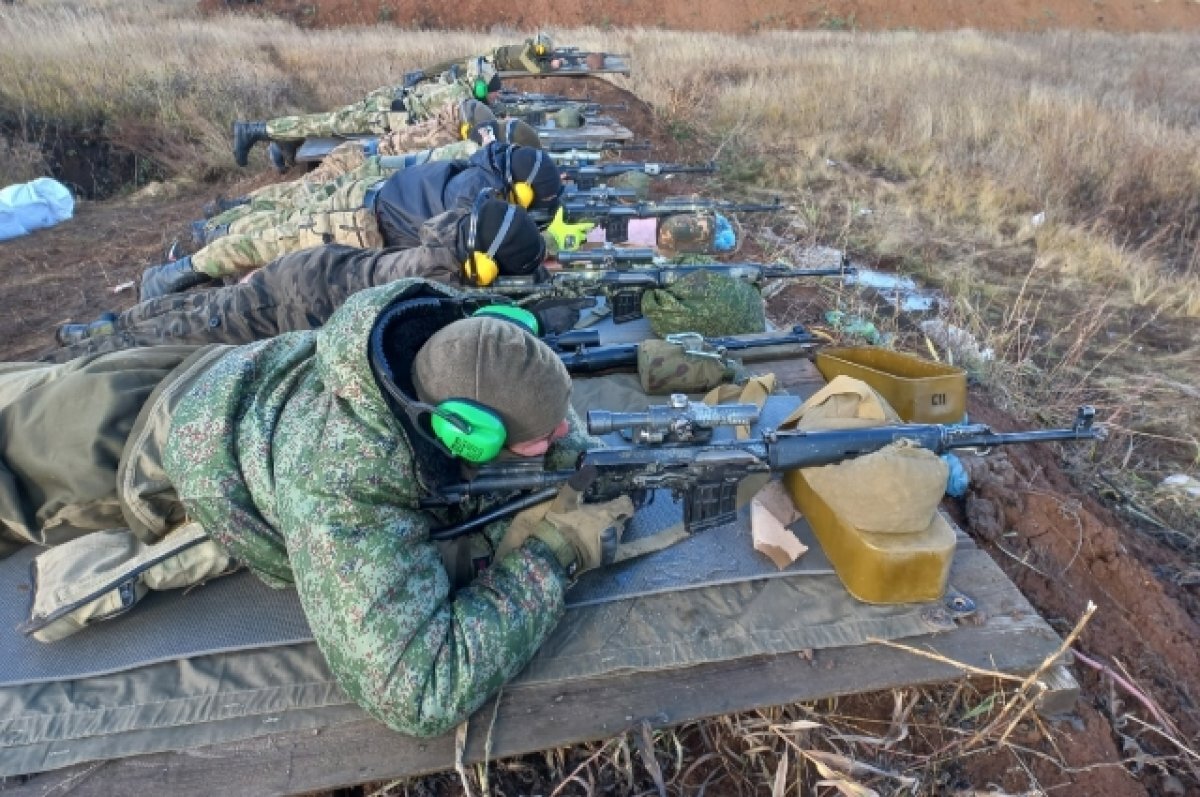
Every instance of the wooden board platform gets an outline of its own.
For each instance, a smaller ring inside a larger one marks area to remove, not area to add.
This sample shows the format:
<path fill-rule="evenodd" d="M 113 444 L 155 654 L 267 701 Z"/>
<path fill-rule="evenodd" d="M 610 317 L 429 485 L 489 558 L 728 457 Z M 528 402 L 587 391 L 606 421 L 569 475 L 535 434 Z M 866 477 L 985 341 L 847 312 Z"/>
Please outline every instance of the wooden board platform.
<path fill-rule="evenodd" d="M 704 717 L 774 705 L 951 680 L 964 675 L 958 667 L 879 644 L 820 650 L 811 657 L 792 654 L 754 657 L 675 669 L 614 674 L 592 679 L 510 686 L 476 713 L 470 722 L 465 761 L 483 761 L 490 726 L 492 759 L 610 737 L 647 723 L 660 728 Z M 449 769 L 454 763 L 454 734 L 426 740 L 404 736 L 370 720 L 330 727 L 272 735 L 170 753 L 160 753 L 82 764 L 0 784 L 0 793 L 16 795 L 70 794 L 79 796 L 124 794 L 143 789 L 162 789 L 175 797 L 208 796 L 216 783 L 225 795 L 292 794 Z M 1033 671 L 1058 648 L 1059 639 L 987 554 L 960 533 L 950 583 L 976 600 L 980 612 L 952 631 L 907 639 L 904 643 L 964 664 L 1023 675 Z M 823 382 L 810 361 L 800 359 L 755 365 L 754 372 L 773 371 L 784 389 L 805 396 Z M 1073 682 L 1069 678 L 1050 687 L 1070 704 Z M 1064 700 L 1050 700 L 1060 711 Z"/>

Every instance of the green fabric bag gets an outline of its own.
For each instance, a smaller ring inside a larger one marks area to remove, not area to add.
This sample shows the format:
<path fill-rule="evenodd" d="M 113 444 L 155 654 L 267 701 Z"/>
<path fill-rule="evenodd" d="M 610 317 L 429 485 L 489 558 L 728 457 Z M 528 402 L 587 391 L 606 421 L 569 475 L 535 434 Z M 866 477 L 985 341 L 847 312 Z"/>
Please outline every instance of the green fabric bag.
<path fill-rule="evenodd" d="M 764 302 L 756 287 L 747 282 L 709 271 L 701 270 L 688 275 L 666 288 L 646 291 L 642 299 L 642 312 L 649 321 L 655 335 L 661 337 L 682 332 L 695 332 L 707 337 L 758 333 L 765 332 L 765 313 Z"/>

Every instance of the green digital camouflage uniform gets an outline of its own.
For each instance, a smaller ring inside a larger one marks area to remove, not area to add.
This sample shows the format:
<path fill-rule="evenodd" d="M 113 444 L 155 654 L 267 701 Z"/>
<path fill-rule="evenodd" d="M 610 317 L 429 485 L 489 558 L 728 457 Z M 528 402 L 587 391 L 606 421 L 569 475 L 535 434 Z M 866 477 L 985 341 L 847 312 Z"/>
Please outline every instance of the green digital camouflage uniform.
<path fill-rule="evenodd" d="M 230 209 L 208 220 L 205 226 L 208 231 L 226 228 L 225 234 L 249 233 L 267 228 L 286 219 L 286 214 L 300 210 L 307 206 L 325 201 L 342 187 L 350 183 L 374 177 L 385 177 L 397 171 L 430 162 L 467 159 L 480 148 L 474 141 L 468 140 L 406 154 L 401 162 L 395 153 L 367 156 L 358 141 L 344 142 L 330 152 L 320 166 L 298 180 L 267 186 L 250 194 L 248 203 Z M 383 165 L 385 157 L 388 165 Z"/>
<path fill-rule="evenodd" d="M 455 593 L 437 550 L 426 538 L 430 527 L 452 519 L 415 509 L 424 491 L 407 439 L 376 383 L 367 354 L 369 333 L 380 312 L 398 297 L 420 290 L 446 291 L 412 279 L 357 293 L 320 331 L 294 333 L 241 347 L 157 347 L 105 355 L 59 366 L 7 366 L 0 374 L 0 413 L 7 431 L 0 508 L 16 507 L 36 524 L 51 516 L 68 519 L 76 536 L 120 518 L 127 494 L 117 468 L 150 458 L 169 480 L 158 483 L 156 497 L 164 518 L 171 512 L 197 522 L 227 551 L 273 586 L 295 585 L 316 641 L 341 687 L 377 718 L 400 732 L 433 736 L 454 727 L 524 666 L 562 615 L 566 577 L 545 544 L 531 539 Z M 95 453 L 77 465 L 95 471 L 85 481 L 101 488 L 78 496 L 64 495 L 46 451 Z M 173 398 L 161 455 L 131 431 L 176 387 L 183 390 Z M 552 447 L 547 467 L 569 467 L 588 442 L 572 414 L 572 434 Z M 32 539 L 15 532 L 4 514 L 0 537 L 17 546 Z M 60 381 L 80 372 L 94 375 L 88 383 L 69 385 Z M 57 499 L 54 507 L 29 505 L 45 495 Z M 124 390 L 119 382 L 142 385 L 140 395 Z M 9 470 L 13 461 L 32 464 L 22 473 Z M 74 389 L 47 394 L 45 388 L 60 384 Z M 71 415 L 72 424 L 54 421 L 55 413 Z M 498 539 L 503 524 L 488 529 Z M 46 532 L 37 539 L 61 542 Z"/>
<path fill-rule="evenodd" d="M 296 210 L 255 213 L 242 220 L 243 231 L 221 237 L 191 255 L 192 270 L 213 278 L 235 276 L 260 267 L 284 254 L 328 243 L 340 243 L 361 248 L 382 248 L 384 243 L 374 210 L 365 206 L 365 199 L 371 189 L 387 178 L 382 176 L 371 176 L 339 183 L 323 198 Z"/>
<path fill-rule="evenodd" d="M 747 282 L 713 272 L 702 270 L 691 273 L 666 288 L 649 290 L 642 296 L 641 309 L 656 335 L 660 337 L 683 332 L 694 332 L 707 337 L 757 333 L 765 331 L 765 309 L 763 300 L 756 287 Z"/>

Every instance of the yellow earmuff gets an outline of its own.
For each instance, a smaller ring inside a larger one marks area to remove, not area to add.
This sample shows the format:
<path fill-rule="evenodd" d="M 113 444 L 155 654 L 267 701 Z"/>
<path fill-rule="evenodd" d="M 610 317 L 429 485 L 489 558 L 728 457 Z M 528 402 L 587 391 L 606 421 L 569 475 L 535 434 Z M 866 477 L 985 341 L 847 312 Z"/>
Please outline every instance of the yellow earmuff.
<path fill-rule="evenodd" d="M 524 208 L 527 209 L 533 204 L 535 197 L 535 192 L 532 186 L 526 182 L 518 182 L 513 185 L 510 195 L 510 200 Z"/>
<path fill-rule="evenodd" d="M 490 285 L 499 275 L 499 267 L 493 258 L 485 253 L 477 252 L 473 250 L 469 258 L 464 264 L 464 272 L 468 279 L 476 285 L 481 287 Z"/>
<path fill-rule="evenodd" d="M 489 199 L 500 199 L 494 189 L 484 189 L 477 196 L 472 206 L 468 229 L 467 244 L 469 255 L 463 266 L 464 275 L 469 283 L 479 286 L 487 286 L 494 282 L 501 272 L 495 257 L 499 248 L 506 238 L 514 222 L 516 211 L 512 204 L 507 205 L 504 217 L 498 230 L 486 251 L 478 251 L 478 228 L 480 216 L 485 205 Z"/>
<path fill-rule="evenodd" d="M 506 181 L 510 186 L 509 200 L 525 209 L 530 208 L 536 199 L 536 192 L 529 180 L 517 181 L 512 176 L 512 152 L 510 148 L 506 165 Z M 538 149 L 532 166 L 530 170 L 529 179 L 533 179 L 538 173 L 544 158 L 544 150 Z"/>
<path fill-rule="evenodd" d="M 470 130 L 471 128 L 470 124 L 466 122 L 462 122 L 459 128 L 460 140 L 467 140 L 470 134 Z"/>

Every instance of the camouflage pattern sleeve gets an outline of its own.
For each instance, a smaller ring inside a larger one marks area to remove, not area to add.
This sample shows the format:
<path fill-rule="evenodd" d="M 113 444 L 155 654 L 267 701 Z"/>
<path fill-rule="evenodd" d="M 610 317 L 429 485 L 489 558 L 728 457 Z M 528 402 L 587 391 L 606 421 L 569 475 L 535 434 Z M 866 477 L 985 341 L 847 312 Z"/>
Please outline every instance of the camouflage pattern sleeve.
<path fill-rule="evenodd" d="M 448 576 L 434 547 L 426 541 L 428 518 L 417 511 L 394 510 L 387 522 L 367 529 L 329 521 L 346 508 L 341 507 L 318 518 L 293 518 L 299 525 L 288 529 L 289 547 L 300 596 L 316 640 L 340 685 L 366 710 L 393 729 L 418 736 L 438 735 L 455 727 L 525 665 L 561 617 L 566 580 L 554 558 L 534 544 L 522 547 L 488 569 L 466 588 L 451 594 Z"/>

